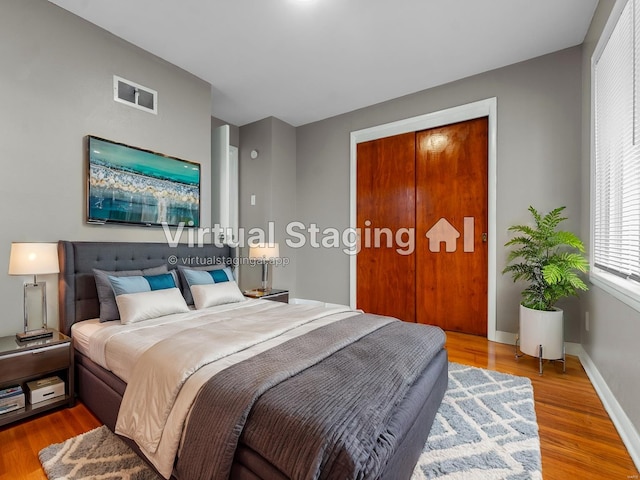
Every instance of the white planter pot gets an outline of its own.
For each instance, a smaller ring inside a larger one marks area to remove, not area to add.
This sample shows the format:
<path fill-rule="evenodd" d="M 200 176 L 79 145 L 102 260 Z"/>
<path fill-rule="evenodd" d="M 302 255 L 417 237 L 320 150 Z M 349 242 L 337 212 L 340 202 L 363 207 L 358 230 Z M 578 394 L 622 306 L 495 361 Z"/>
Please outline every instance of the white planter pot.
<path fill-rule="evenodd" d="M 542 346 L 542 359 L 559 360 L 564 358 L 563 310 L 557 308 L 553 311 L 543 311 L 530 309 L 520 304 L 520 321 L 519 325 L 520 331 L 520 350 L 524 353 L 531 356 L 540 357 L 540 346 Z"/>

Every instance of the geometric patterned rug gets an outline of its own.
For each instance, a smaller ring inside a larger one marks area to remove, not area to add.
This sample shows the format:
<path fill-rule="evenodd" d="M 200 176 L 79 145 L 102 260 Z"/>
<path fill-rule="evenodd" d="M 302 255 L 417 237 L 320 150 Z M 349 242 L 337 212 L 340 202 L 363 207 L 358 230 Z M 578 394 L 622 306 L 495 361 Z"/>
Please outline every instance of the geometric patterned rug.
<path fill-rule="evenodd" d="M 510 375 L 449 362 L 449 385 L 441 406 L 437 414 L 426 445 L 415 469 L 411 480 L 438 479 L 445 480 L 478 479 L 538 480 L 542 478 L 540 448 L 531 381 L 527 378 Z"/>
<path fill-rule="evenodd" d="M 538 480 L 542 479 L 539 438 L 533 400 L 533 390 L 529 379 L 449 362 L 449 385 L 442 404 L 437 414 L 426 445 L 410 480 Z M 103 426 L 59 444 L 51 445 L 40 452 L 39 457 L 49 480 L 103 478 L 107 479 L 156 480 L 160 478 L 122 441 Z"/>
<path fill-rule="evenodd" d="M 102 426 L 61 443 L 49 446 L 39 452 L 39 458 L 48 479 L 67 479 L 71 480 L 88 479 L 156 480 L 161 479 L 143 460 L 105 426 Z"/>

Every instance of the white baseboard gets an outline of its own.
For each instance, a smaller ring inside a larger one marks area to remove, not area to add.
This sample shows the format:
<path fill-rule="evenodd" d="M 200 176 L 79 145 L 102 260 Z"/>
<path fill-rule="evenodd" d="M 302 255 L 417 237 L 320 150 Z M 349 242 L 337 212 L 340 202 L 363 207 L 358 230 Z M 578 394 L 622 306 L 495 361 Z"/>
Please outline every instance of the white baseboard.
<path fill-rule="evenodd" d="M 587 353 L 581 345 L 575 344 L 579 349 L 578 356 L 586 372 L 612 421 L 628 451 L 637 469 L 640 470 L 640 435 L 620 405 L 604 379 Z"/>
<path fill-rule="evenodd" d="M 624 411 L 595 365 L 580 343 L 565 342 L 565 354 L 578 356 L 583 367 L 603 404 L 604 407 L 612 421 L 638 470 L 640 470 L 640 435 Z M 516 338 L 516 334 L 507 332 L 496 331 L 495 342 L 514 345 Z"/>

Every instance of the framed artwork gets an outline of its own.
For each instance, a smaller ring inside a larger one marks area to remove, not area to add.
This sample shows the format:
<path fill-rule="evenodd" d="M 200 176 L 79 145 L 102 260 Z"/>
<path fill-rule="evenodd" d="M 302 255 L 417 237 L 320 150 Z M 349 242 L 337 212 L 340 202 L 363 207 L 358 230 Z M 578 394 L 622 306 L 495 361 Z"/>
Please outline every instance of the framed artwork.
<path fill-rule="evenodd" d="M 149 226 L 158 226 L 162 225 L 177 226 L 181 223 L 190 227 L 200 227 L 200 164 L 176 158 L 92 136 L 88 136 L 87 222 L 102 224 L 116 223 Z"/>

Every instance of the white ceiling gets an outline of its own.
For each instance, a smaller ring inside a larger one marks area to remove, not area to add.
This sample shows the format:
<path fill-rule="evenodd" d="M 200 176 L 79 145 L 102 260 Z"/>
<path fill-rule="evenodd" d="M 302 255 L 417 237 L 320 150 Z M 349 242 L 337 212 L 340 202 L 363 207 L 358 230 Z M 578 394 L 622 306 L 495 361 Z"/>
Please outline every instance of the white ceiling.
<path fill-rule="evenodd" d="M 298 126 L 582 43 L 598 0 L 173 0 L 49 0 L 55 4 L 176 65 L 212 84 L 212 115 L 239 126 L 270 116 L 275 116 L 293 125 Z"/>

